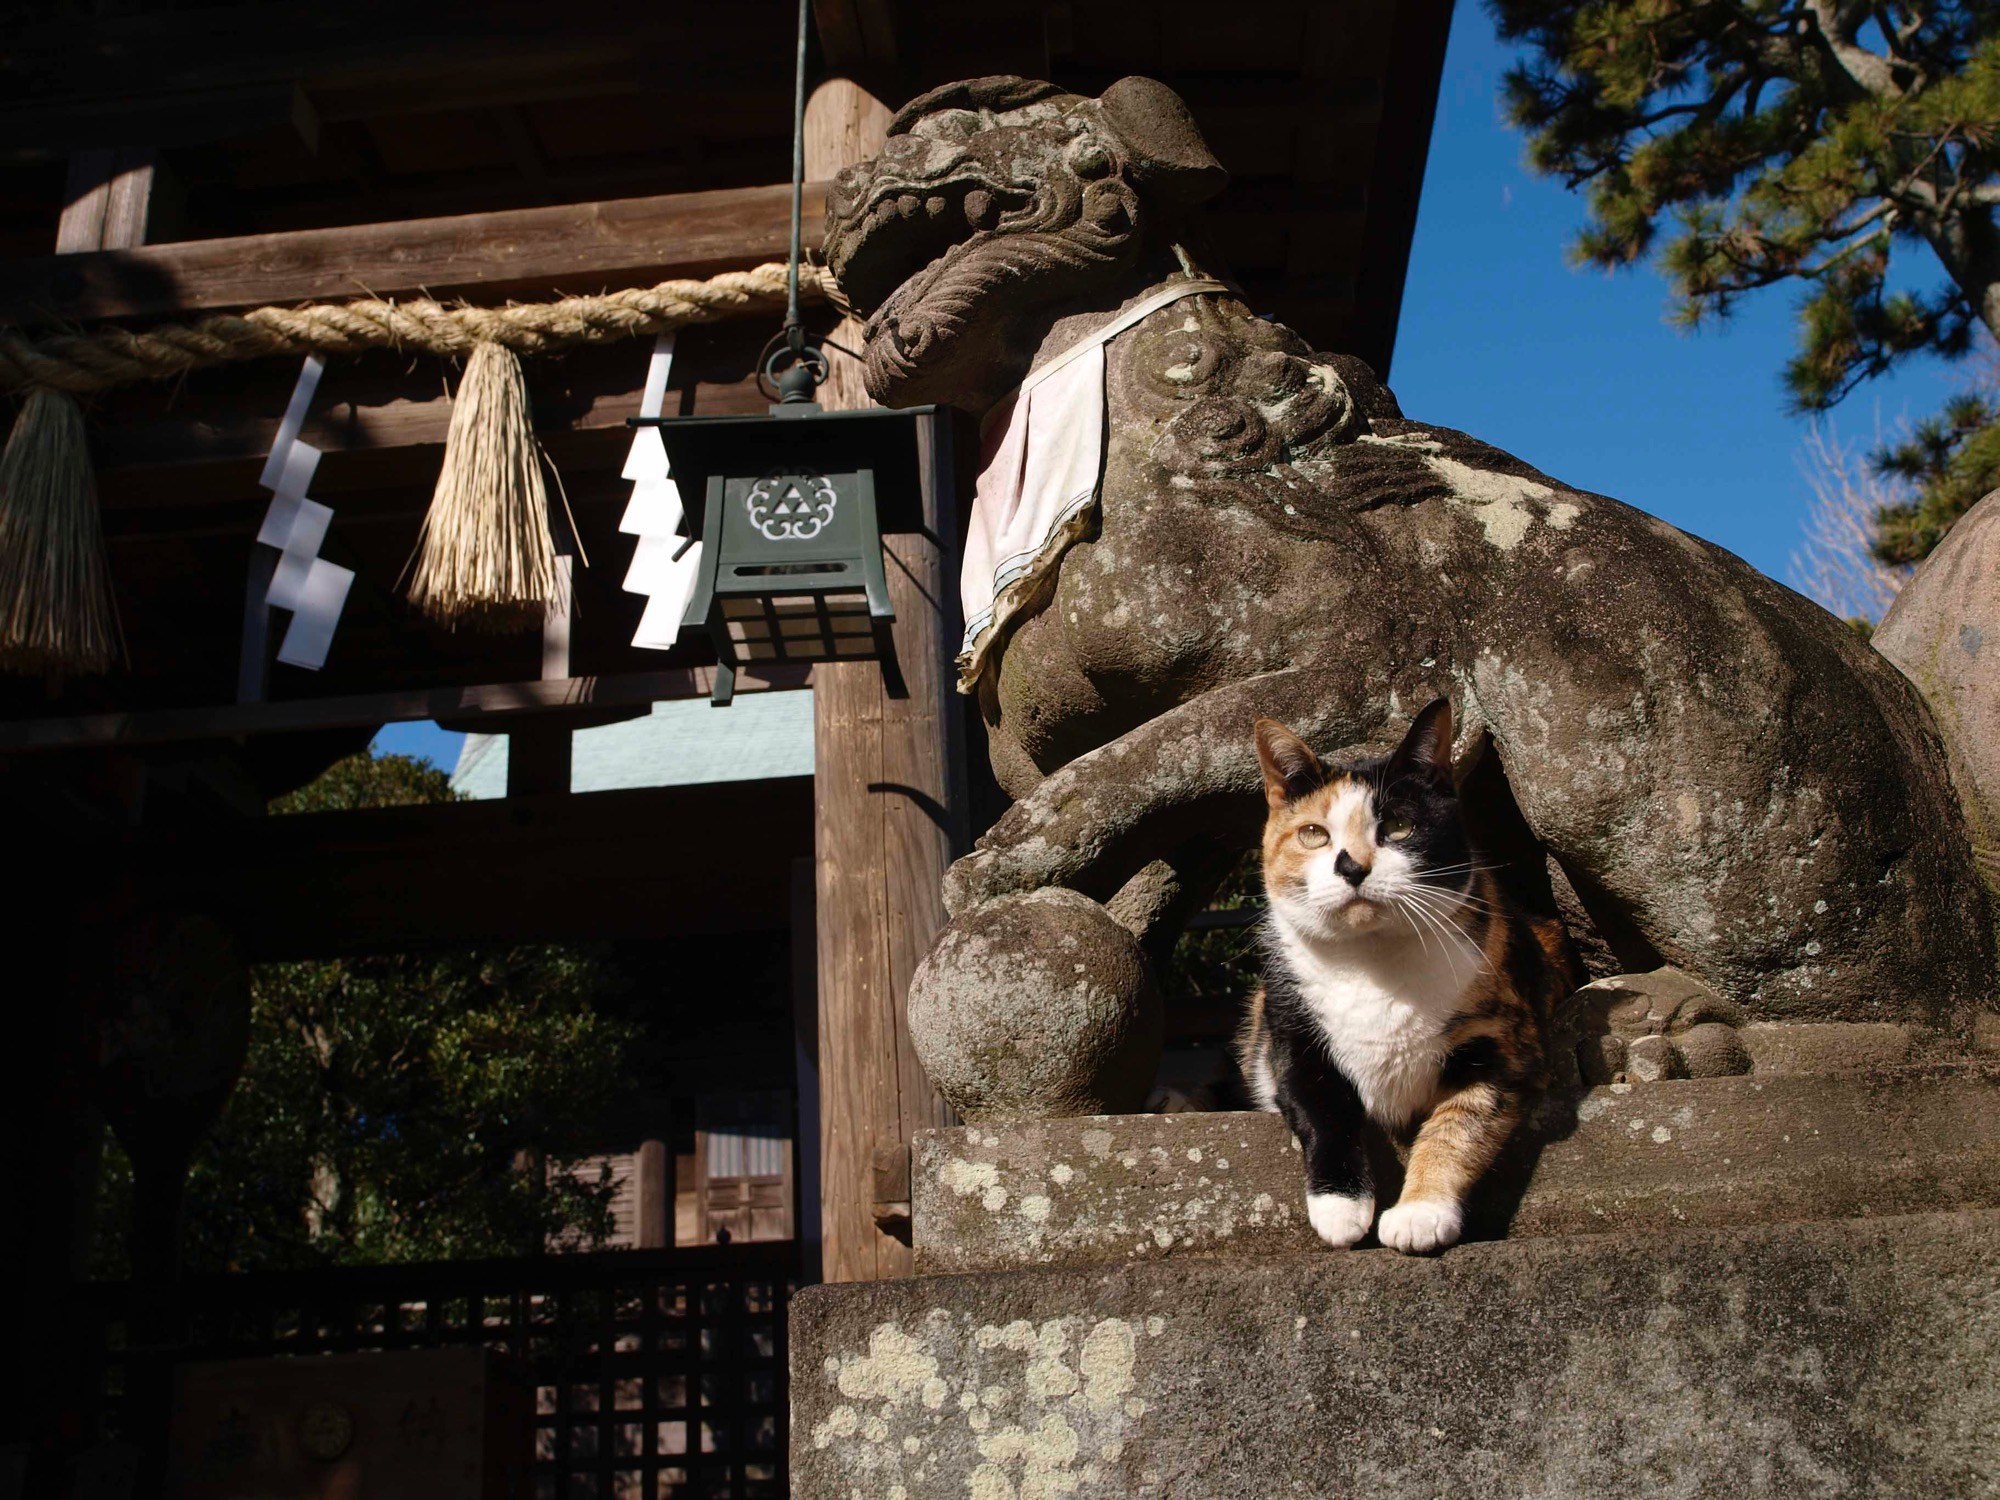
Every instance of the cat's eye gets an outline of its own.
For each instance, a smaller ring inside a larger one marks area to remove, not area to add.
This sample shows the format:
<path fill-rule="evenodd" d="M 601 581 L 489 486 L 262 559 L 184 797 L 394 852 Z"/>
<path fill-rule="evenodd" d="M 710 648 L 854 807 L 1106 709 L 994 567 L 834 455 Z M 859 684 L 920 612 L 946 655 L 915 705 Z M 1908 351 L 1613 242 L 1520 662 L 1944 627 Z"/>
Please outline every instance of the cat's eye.
<path fill-rule="evenodd" d="M 1413 830 L 1413 825 L 1408 819 L 1393 815 L 1383 819 L 1381 826 L 1382 836 L 1389 841 L 1400 842 L 1409 838 Z"/>
<path fill-rule="evenodd" d="M 1308 848 L 1321 848 L 1329 843 L 1329 834 L 1327 829 L 1320 825 L 1308 823 L 1301 825 L 1297 831 L 1297 838 L 1301 845 Z"/>

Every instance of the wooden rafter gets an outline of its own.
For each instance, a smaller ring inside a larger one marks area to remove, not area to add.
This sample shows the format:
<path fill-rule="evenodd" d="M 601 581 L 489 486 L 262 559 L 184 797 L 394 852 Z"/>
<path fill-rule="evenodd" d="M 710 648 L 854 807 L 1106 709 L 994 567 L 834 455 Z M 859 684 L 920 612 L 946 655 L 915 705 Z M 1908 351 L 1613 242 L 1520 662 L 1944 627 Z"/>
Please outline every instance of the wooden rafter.
<path fill-rule="evenodd" d="M 812 854 L 811 777 L 784 778 L 214 821 L 195 832 L 150 831 L 89 845 L 98 865 L 127 871 L 138 894 L 228 914 L 250 960 L 263 961 L 489 941 L 606 940 L 783 929 L 790 916 L 790 861 Z"/>
<path fill-rule="evenodd" d="M 758 91 L 781 105 L 788 92 L 791 6 L 783 0 L 734 0 L 727 6 L 660 6 L 583 13 L 522 0 L 486 0 L 472 8 L 366 0 L 331 7 L 306 0 L 274 0 L 251 7 L 227 4 L 102 13 L 90 8 L 50 7 L 48 18 L 0 24 L 0 81 L 10 85 L 9 109 L 0 111 L 0 136 L 51 150 L 75 145 L 49 129 L 93 131 L 93 119 L 110 105 L 137 122 L 150 112 L 169 119 L 189 101 L 232 89 L 303 90 L 320 119 L 331 122 L 615 93 L 641 94 L 687 87 Z M 41 134 L 26 136 L 4 124 L 15 111 L 23 126 L 32 112 Z"/>
<path fill-rule="evenodd" d="M 713 689 L 713 667 L 691 667 L 608 677 L 566 678 L 201 707 L 0 721 L 0 755 L 371 726 L 397 722 L 448 721 L 457 729 L 499 733 L 532 719 L 606 720 L 604 710 L 708 696 Z M 782 664 L 739 671 L 736 692 L 796 690 L 811 686 L 812 667 Z"/>
<path fill-rule="evenodd" d="M 829 71 L 864 77 L 882 78 L 892 73 L 899 63 L 893 0 L 813 0 L 812 13 Z"/>

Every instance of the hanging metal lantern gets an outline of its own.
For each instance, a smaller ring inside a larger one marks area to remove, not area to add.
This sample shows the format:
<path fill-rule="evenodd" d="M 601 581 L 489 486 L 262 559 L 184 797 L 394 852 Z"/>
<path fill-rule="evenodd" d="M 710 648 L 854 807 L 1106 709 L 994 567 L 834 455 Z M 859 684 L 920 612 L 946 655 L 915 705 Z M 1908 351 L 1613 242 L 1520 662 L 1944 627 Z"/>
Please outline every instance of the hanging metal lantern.
<path fill-rule="evenodd" d="M 704 626 L 715 641 L 718 665 L 711 701 L 720 707 L 731 701 L 736 670 L 744 664 L 879 659 L 891 697 L 908 696 L 895 658 L 881 535 L 925 530 L 924 486 L 950 483 L 949 422 L 933 407 L 824 412 L 812 398 L 827 374 L 826 352 L 804 328 L 799 302 L 804 164 L 804 119 L 809 3 L 800 0 L 794 76 L 793 166 L 787 310 L 782 332 L 771 340 L 759 362 L 759 383 L 770 382 L 776 399 L 768 416 L 634 417 L 628 425 L 657 427 L 690 527 L 676 561 L 700 538 L 701 549 L 681 627 Z"/>
<path fill-rule="evenodd" d="M 924 484 L 945 482 L 944 424 L 933 407 L 828 412 L 807 398 L 813 386 L 787 372 L 784 397 L 767 416 L 633 418 L 632 424 L 657 426 L 702 554 L 682 626 L 706 628 L 714 641 L 719 666 L 711 702 L 729 703 L 737 668 L 756 664 L 879 659 L 892 696 L 904 695 L 889 628 L 893 622 L 880 540 L 884 531 L 922 531 Z M 814 364 L 819 351 L 809 349 L 794 370 Z"/>

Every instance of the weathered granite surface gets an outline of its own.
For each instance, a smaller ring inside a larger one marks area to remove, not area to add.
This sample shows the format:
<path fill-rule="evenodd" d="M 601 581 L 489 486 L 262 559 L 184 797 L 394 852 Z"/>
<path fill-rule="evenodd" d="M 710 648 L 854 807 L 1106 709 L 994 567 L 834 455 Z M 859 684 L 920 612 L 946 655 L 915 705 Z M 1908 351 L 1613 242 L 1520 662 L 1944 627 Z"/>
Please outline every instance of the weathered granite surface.
<path fill-rule="evenodd" d="M 1844 1222 L 1468 1244 L 1432 1261 L 1377 1250 L 1232 1261 L 1210 1259 L 807 1288 L 792 1302 L 792 1493 L 800 1500 L 1259 1500 L 1276 1496 L 1557 1500 L 1949 1496 L 1961 1500 L 2000 1494 L 2000 1212 L 1964 1212 Z"/>
<path fill-rule="evenodd" d="M 1301 1160 L 1285 1123 L 1275 1114 L 1232 1112 L 1096 1116 L 920 1131 L 912 1146 L 913 1241 L 919 1273 L 953 1273 L 1102 1260 L 1151 1259 L 1190 1253 L 1267 1254 L 1314 1248 L 1318 1243 L 1305 1219 Z"/>
<path fill-rule="evenodd" d="M 1940 1208 L 2000 1207 L 2000 1068 L 1837 1077 L 1776 1076 L 1616 1084 L 1592 1090 L 1578 1104 L 1544 1107 L 1536 1140 L 1517 1144 L 1476 1195 L 1468 1218 L 1474 1237 L 1591 1234 L 1902 1214 Z M 1192 1255 L 1254 1256 L 1320 1250 L 1305 1219 L 1301 1162 L 1282 1119 L 1267 1113 L 1114 1116 L 951 1128 L 919 1135 L 912 1170 L 914 1246 L 920 1273 L 957 1273 L 1103 1261 L 1149 1261 Z"/>
<path fill-rule="evenodd" d="M 1913 685 L 1837 620 L 1731 555 L 1613 499 L 1583 491 L 1448 426 L 1412 420 L 1359 360 L 1312 346 L 1227 293 L 1201 293 L 1155 310 L 1106 346 L 1107 435 L 1096 522 L 1017 579 L 1019 621 L 976 681 L 996 774 L 1017 804 L 949 874 L 945 899 L 956 920 L 1011 894 L 1060 886 L 1114 911 L 1122 888 L 1158 862 L 1179 874 L 1212 867 L 1216 847 L 1251 848 L 1263 813 L 1250 722 L 1279 717 L 1329 755 L 1385 745 L 1419 704 L 1448 693 L 1460 707 L 1461 765 L 1517 810 L 1524 846 L 1495 855 L 1528 873 L 1552 856 L 1597 935 L 1628 970 L 1676 963 L 1761 1020 L 1908 1021 L 1964 1032 L 1994 992 L 1993 932 L 1943 751 Z M 881 156 L 843 172 L 829 189 L 827 259 L 868 324 L 868 388 L 889 406 L 941 399 L 978 411 L 1121 310 L 1201 269 L 1192 214 L 1222 180 L 1179 100 L 1158 84 L 1125 79 L 1093 99 L 1024 78 L 987 78 L 937 89 L 899 112 Z M 919 1004 L 985 991 L 989 1008 L 1055 1005 L 1007 953 L 946 943 L 912 984 Z M 968 1089 L 917 1039 L 968 1118 L 987 1096 L 1022 1097 L 1030 1080 L 979 1081 Z M 1089 942 L 1094 920 L 1073 906 L 1050 915 Z M 1103 989 L 1141 1014 L 1145 987 Z"/>
<path fill-rule="evenodd" d="M 1752 1071 L 1760 1075 L 1781 1074 L 1843 1075 L 1905 1065 L 1937 1045 L 1939 1039 L 1920 1028 L 1889 1022 L 1852 1022 L 1848 1023 L 1750 1024 L 1738 1029 L 1735 1039 L 1751 1059 Z"/>
<path fill-rule="evenodd" d="M 1928 704 L 1946 748 L 1988 882 L 2000 881 L 2000 585 L 2000 492 L 1985 497 L 1954 524 L 1942 542 L 1903 586 L 1870 641 L 1915 684 Z"/>

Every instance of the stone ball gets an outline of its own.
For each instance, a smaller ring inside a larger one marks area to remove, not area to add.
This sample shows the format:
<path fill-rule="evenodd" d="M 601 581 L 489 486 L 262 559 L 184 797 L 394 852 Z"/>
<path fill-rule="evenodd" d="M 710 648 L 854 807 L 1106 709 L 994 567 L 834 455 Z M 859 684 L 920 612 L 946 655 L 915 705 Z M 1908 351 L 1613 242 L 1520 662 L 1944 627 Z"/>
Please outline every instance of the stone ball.
<path fill-rule="evenodd" d="M 1693 1025 L 1673 1038 L 1690 1078 L 1710 1078 L 1742 1075 L 1751 1071 L 1752 1061 L 1734 1027 L 1720 1022 L 1709 1021 Z"/>
<path fill-rule="evenodd" d="M 1135 937 L 1095 902 L 1068 889 L 1049 888 L 1006 896 L 961 915 L 947 927 L 910 982 L 908 1020 L 916 1052 L 944 1097 L 969 1121 L 1023 1119 L 1133 1112 L 1141 1108 L 1155 1079 L 1163 1048 L 1163 1010 L 1147 963 Z"/>

